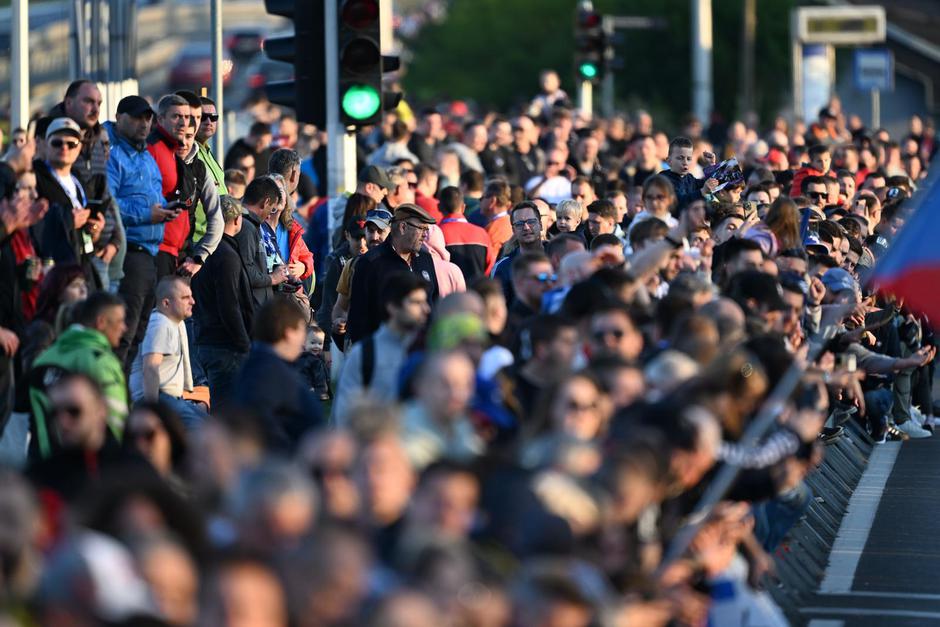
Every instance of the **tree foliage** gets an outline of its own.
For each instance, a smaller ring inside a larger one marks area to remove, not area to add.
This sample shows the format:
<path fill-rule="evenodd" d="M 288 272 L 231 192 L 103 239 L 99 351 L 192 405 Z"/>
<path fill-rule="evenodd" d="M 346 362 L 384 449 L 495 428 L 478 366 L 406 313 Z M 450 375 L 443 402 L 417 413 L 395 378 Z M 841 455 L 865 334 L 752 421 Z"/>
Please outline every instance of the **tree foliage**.
<path fill-rule="evenodd" d="M 451 0 L 446 21 L 425 27 L 414 40 L 406 43 L 411 55 L 404 84 L 410 100 L 422 104 L 455 97 L 506 111 L 536 93 L 539 70 L 546 68 L 557 69 L 569 94 L 575 94 L 573 67 L 575 0 Z M 665 17 L 665 30 L 626 30 L 617 51 L 625 66 L 615 72 L 616 99 L 619 107 L 645 106 L 672 123 L 689 110 L 691 93 L 690 43 L 690 0 L 595 0 L 595 7 L 603 13 Z M 757 4 L 757 20 L 755 88 L 760 116 L 766 120 L 782 106 L 790 87 L 789 36 L 789 12 L 795 0 L 760 0 Z M 727 118 L 737 115 L 743 0 L 713 0 L 713 78 L 716 109 Z"/>

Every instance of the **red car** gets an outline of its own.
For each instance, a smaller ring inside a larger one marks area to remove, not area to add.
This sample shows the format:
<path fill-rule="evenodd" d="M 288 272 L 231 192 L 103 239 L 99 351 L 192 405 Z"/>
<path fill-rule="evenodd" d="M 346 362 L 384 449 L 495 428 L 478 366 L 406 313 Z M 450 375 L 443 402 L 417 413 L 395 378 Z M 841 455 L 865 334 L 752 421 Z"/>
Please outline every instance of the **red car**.
<path fill-rule="evenodd" d="M 198 92 L 200 87 L 211 87 L 212 79 L 211 45 L 207 42 L 189 43 L 181 50 L 170 69 L 169 86 L 170 90 L 187 89 Z M 228 86 L 233 76 L 234 70 L 234 63 L 228 51 L 223 51 L 223 61 L 222 74 L 223 86 Z"/>

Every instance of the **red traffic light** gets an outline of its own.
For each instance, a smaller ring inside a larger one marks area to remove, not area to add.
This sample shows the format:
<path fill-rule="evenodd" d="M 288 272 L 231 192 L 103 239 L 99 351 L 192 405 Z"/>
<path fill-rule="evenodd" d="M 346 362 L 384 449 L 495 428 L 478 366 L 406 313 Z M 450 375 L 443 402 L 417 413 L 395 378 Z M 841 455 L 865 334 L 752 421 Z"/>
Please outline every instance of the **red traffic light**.
<path fill-rule="evenodd" d="M 601 16 L 599 13 L 592 11 L 581 11 L 579 14 L 579 27 L 586 29 L 595 28 L 601 25 Z"/>
<path fill-rule="evenodd" d="M 357 29 L 365 28 L 376 22 L 379 18 L 379 5 L 378 0 L 348 0 L 343 5 L 341 12 L 341 18 L 342 22 L 350 27 Z"/>
<path fill-rule="evenodd" d="M 375 41 L 360 37 L 353 40 L 342 49 L 340 62 L 342 67 L 349 72 L 358 73 L 367 72 L 379 65 L 381 58 L 380 51 Z"/>

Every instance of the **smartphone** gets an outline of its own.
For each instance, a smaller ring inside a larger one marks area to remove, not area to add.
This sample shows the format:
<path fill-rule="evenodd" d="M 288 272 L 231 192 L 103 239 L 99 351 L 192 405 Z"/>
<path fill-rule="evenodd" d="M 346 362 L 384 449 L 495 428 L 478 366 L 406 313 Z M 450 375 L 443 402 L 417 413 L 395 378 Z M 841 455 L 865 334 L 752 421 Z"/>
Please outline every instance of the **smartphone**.
<path fill-rule="evenodd" d="M 86 208 L 90 211 L 91 216 L 97 217 L 103 214 L 104 208 L 104 202 L 101 200 L 89 199 L 86 204 Z"/>
<path fill-rule="evenodd" d="M 836 370 L 845 370 L 849 372 L 855 372 L 857 368 L 857 360 L 856 355 L 847 353 L 839 353 L 836 357 Z"/>

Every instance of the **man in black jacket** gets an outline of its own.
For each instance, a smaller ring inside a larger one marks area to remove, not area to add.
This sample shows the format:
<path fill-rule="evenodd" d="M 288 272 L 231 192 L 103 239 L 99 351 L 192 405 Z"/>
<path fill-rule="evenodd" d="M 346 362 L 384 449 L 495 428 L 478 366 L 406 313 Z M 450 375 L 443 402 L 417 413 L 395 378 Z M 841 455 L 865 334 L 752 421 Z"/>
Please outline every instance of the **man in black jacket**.
<path fill-rule="evenodd" d="M 193 279 L 192 285 L 196 303 L 194 311 L 196 355 L 207 376 L 212 401 L 216 408 L 229 398 L 236 376 L 250 349 L 250 330 L 253 316 L 253 301 L 248 275 L 242 262 L 236 237 L 244 221 L 242 203 L 230 196 L 222 196 L 221 208 L 225 224 L 222 239 L 214 253 L 206 261 L 202 269 Z"/>
<path fill-rule="evenodd" d="M 260 177 L 253 180 L 247 187 L 243 201 L 246 210 L 241 229 L 235 237 L 238 245 L 238 251 L 248 276 L 253 298 L 253 309 L 257 310 L 272 297 L 274 287 L 286 281 L 289 277 L 287 264 L 282 266 L 269 273 L 266 255 L 262 242 L 260 229 L 262 224 L 276 209 L 280 200 L 280 189 L 275 181 L 268 177 Z"/>
<path fill-rule="evenodd" d="M 427 282 L 429 302 L 434 302 L 438 293 L 437 279 L 432 258 L 428 252 L 422 250 L 429 228 L 435 221 L 425 210 L 415 204 L 405 203 L 396 207 L 391 226 L 391 232 L 387 239 L 364 255 L 357 262 L 351 288 L 347 333 L 350 343 L 354 343 L 377 330 L 384 317 L 380 295 L 385 279 L 392 273 L 403 271 L 415 272 Z"/>
<path fill-rule="evenodd" d="M 48 214 L 32 228 L 32 234 L 40 255 L 54 259 L 56 263 L 77 263 L 83 267 L 88 285 L 100 287 L 101 283 L 98 273 L 92 264 L 96 241 L 100 238 L 105 222 L 103 207 L 112 202 L 105 184 L 99 206 L 93 206 L 82 184 L 71 171 L 78 157 L 82 138 L 81 128 L 70 118 L 62 117 L 51 121 L 45 131 L 44 152 L 46 159 L 34 161 L 38 195 L 48 200 L 50 208 Z"/>
<path fill-rule="evenodd" d="M 302 352 L 306 338 L 306 319 L 300 307 L 291 299 L 283 296 L 270 299 L 258 313 L 253 325 L 254 344 L 238 378 L 233 398 L 243 408 L 253 412 L 260 420 L 269 450 L 290 454 L 294 451 L 302 436 L 312 429 L 323 426 L 320 402 L 292 365 Z"/>

